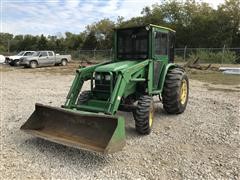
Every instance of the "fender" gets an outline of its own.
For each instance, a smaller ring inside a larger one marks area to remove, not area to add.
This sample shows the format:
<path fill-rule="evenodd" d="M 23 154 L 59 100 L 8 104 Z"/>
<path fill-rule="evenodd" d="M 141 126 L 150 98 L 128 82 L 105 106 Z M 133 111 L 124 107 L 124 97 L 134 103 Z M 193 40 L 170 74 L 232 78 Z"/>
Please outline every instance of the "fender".
<path fill-rule="evenodd" d="M 162 92 L 165 80 L 168 70 L 173 68 L 178 67 L 178 65 L 174 63 L 169 63 L 169 65 L 168 63 L 164 69 L 161 74 L 160 83 L 159 88 L 161 94 Z"/>

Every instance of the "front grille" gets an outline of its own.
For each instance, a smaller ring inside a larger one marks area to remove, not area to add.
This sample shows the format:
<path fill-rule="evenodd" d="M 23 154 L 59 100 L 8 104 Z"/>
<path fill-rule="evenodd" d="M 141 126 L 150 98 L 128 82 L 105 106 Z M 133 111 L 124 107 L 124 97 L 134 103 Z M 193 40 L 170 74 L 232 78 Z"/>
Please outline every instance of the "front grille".
<path fill-rule="evenodd" d="M 106 80 L 105 77 L 110 75 L 111 77 L 110 73 L 103 72 L 101 73 L 95 73 L 95 77 L 98 76 L 98 78 L 100 74 L 101 79 L 97 79 L 95 78 L 95 84 L 94 91 L 101 92 L 110 93 L 111 91 L 111 80 Z"/>

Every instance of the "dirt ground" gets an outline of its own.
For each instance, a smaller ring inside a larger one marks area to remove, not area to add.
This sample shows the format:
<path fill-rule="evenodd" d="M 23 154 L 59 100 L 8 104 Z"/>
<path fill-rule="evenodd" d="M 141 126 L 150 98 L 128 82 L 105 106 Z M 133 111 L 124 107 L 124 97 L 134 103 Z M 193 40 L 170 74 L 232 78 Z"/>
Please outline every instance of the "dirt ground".
<path fill-rule="evenodd" d="M 20 126 L 25 122 L 34 110 L 34 104 L 37 102 L 53 106 L 59 106 L 63 104 L 74 76 L 75 69 L 79 64 L 71 64 L 67 67 L 53 67 L 33 69 L 26 69 L 0 66 L 1 84 L 1 100 L 0 105 L 1 109 L 0 134 L 1 132 L 0 173 L 1 179 L 123 179 L 240 179 L 240 80 L 237 76 L 236 82 L 229 85 L 203 80 L 190 79 L 190 93 L 189 102 L 186 111 L 180 115 L 169 115 L 162 109 L 162 104 L 156 101 L 156 112 L 153 131 L 149 136 L 140 136 L 135 131 L 133 118 L 129 113 L 121 112 L 117 114 L 124 116 L 126 120 L 126 145 L 123 151 L 109 155 L 102 155 L 75 149 L 33 137 L 19 130 Z"/>

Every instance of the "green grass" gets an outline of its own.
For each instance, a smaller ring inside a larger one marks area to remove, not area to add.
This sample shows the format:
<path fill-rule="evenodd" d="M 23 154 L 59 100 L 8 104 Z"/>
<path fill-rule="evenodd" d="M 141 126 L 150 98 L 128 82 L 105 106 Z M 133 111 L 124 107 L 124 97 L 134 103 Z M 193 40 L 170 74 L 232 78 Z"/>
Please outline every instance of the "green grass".
<path fill-rule="evenodd" d="M 230 75 L 224 74 L 221 72 L 216 71 L 204 70 L 187 69 L 188 74 L 190 79 L 193 79 L 213 84 L 233 85 L 234 85 L 238 88 L 240 84 L 240 75 Z M 27 73 L 40 73 L 57 74 L 66 75 L 71 74 L 69 75 L 74 75 L 77 69 L 81 63 L 77 61 L 74 61 L 70 63 L 69 62 L 68 66 L 62 67 L 63 66 L 46 67 L 42 68 L 30 69 L 29 68 L 25 69 L 18 67 L 11 67 L 7 65 L 1 65 L 0 68 L 0 73 L 4 72 L 13 71 L 18 70 L 16 71 Z"/>
<path fill-rule="evenodd" d="M 221 72 L 210 71 L 192 70 L 188 70 L 188 72 L 190 79 L 193 79 L 213 84 L 233 85 L 240 85 L 240 75 L 230 75 L 224 74 Z"/>

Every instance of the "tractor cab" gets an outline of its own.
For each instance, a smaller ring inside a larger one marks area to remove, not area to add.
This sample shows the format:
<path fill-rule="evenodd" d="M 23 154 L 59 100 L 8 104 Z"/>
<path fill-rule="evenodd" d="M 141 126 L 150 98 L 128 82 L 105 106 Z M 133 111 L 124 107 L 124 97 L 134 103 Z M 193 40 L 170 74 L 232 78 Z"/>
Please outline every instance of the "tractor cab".
<path fill-rule="evenodd" d="M 169 28 L 149 24 L 145 26 L 129 28 L 117 29 L 115 31 L 115 60 L 117 61 L 132 60 L 136 60 L 141 61 L 147 59 L 152 59 L 157 60 L 166 59 L 170 62 L 174 62 L 174 51 L 175 35 L 175 31 Z"/>

